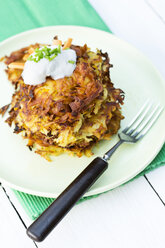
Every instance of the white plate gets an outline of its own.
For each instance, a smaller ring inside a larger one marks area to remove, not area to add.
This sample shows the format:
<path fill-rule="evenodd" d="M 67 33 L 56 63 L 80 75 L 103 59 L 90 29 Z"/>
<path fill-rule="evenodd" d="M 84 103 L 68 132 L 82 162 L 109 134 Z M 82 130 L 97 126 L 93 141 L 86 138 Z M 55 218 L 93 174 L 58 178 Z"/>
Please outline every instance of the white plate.
<path fill-rule="evenodd" d="M 114 36 L 106 32 L 90 28 L 74 26 L 51 26 L 28 31 L 10 38 L 0 44 L 0 57 L 1 57 L 15 50 L 36 42 L 47 43 L 51 43 L 53 36 L 58 35 L 60 39 L 65 40 L 69 37 L 73 37 L 73 43 L 82 45 L 86 43 L 93 49 L 100 48 L 103 52 L 107 51 L 114 66 L 111 70 L 111 77 L 116 87 L 123 89 L 125 93 L 125 103 L 123 107 L 123 113 L 125 117 L 120 126 L 123 127 L 128 123 L 148 97 L 156 102 L 160 101 L 161 105 L 165 105 L 165 83 L 159 74 L 148 60 L 138 51 L 127 43 Z M 0 181 L 7 184 L 11 187 L 27 193 L 43 196 L 52 197 L 56 197 L 96 156 L 100 156 L 118 140 L 117 134 L 111 141 L 102 141 L 95 149 L 95 155 L 90 158 L 84 156 L 80 158 L 63 155 L 54 158 L 53 162 L 48 162 L 38 155 L 28 149 L 25 144 L 26 144 L 19 135 L 13 134 L 13 130 L 4 122 L 5 118 L 0 118 Z M 115 153 L 109 163 L 108 169 L 86 194 L 86 196 L 97 194 L 111 189 L 122 184 L 132 178 L 145 168 L 155 156 L 157 154 L 165 140 L 165 133 L 164 129 L 165 117 L 165 110 L 157 122 L 146 136 L 135 145 L 123 144 Z M 4 66 L 1 62 L 0 72 L 1 76 L 0 89 L 0 106 L 7 104 L 11 101 L 11 97 L 13 90 L 4 72 Z"/>

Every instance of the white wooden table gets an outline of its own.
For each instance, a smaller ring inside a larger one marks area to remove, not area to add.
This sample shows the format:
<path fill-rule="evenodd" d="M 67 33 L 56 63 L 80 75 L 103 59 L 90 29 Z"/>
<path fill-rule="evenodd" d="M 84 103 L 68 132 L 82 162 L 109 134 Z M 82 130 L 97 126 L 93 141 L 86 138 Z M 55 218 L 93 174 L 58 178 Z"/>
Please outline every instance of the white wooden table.
<path fill-rule="evenodd" d="M 11 190 L 3 185 L 0 189 L 0 247 L 7 248 L 32 248 L 36 247 L 43 248 L 94 248 L 106 247 L 119 248 L 165 248 L 165 242 L 165 166 L 154 171 L 112 191 L 91 200 L 86 201 L 74 207 L 71 211 L 44 242 L 36 244 L 26 236 L 26 227 L 32 222 L 27 216 Z M 165 72 L 164 68 L 165 62 L 165 0 L 89 0 L 96 9 L 106 23 L 115 34 L 125 40 L 131 43 L 147 55 L 165 78 Z"/>

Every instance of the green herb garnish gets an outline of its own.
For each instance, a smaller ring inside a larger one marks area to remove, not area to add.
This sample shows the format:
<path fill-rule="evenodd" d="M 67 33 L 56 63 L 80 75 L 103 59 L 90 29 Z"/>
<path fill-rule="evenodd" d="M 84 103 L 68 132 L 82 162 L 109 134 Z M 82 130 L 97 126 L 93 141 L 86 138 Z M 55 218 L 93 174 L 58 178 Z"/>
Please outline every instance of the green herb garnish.
<path fill-rule="evenodd" d="M 71 60 L 69 60 L 68 63 L 75 64 L 75 61 Z"/>
<path fill-rule="evenodd" d="M 60 44 L 57 48 L 53 49 L 50 48 L 45 46 L 41 49 L 37 48 L 35 49 L 35 53 L 34 55 L 30 55 L 28 59 L 28 60 L 33 61 L 37 63 L 38 62 L 43 58 L 45 58 L 49 60 L 50 61 L 52 61 L 60 52 L 61 54 L 61 48 Z"/>

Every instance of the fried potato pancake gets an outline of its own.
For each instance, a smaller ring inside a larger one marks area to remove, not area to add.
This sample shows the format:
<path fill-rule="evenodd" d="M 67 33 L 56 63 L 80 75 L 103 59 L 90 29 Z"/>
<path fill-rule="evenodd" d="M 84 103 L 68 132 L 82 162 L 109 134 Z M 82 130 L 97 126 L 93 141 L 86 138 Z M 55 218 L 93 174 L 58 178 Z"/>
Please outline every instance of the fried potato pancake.
<path fill-rule="evenodd" d="M 6 121 L 10 126 L 14 125 L 14 133 L 21 133 L 24 139 L 28 139 L 28 147 L 48 160 L 51 160 L 49 155 L 58 155 L 64 152 L 67 152 L 72 155 L 74 154 L 78 156 L 86 155 L 88 156 L 92 155 L 92 148 L 99 140 L 108 139 L 120 129 L 120 122 L 123 117 L 121 113 L 121 105 L 123 104 L 124 94 L 121 89 L 116 89 L 111 81 L 110 77 L 109 68 L 112 67 L 107 53 L 102 53 L 100 49 L 95 52 L 91 51 L 86 45 L 82 46 L 71 45 L 71 49 L 74 49 L 77 55 L 76 68 L 70 77 L 66 77 L 56 80 L 48 77 L 44 83 L 36 85 L 26 85 L 21 77 L 22 69 L 17 69 L 8 67 L 6 71 L 9 79 L 15 87 L 15 89 L 10 106 L 9 116 Z M 40 47 L 40 44 L 34 44 L 11 53 L 11 55 L 5 58 L 4 60 L 7 66 L 13 62 L 24 63 L 35 48 Z M 1 114 L 5 113 L 9 106 L 7 105 L 0 109 Z"/>

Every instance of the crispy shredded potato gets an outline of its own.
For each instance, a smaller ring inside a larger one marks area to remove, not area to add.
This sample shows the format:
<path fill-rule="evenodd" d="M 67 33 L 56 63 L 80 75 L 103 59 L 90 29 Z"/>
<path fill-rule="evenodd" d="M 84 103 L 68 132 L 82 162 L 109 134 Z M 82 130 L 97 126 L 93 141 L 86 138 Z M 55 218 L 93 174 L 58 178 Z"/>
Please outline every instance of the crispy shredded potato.
<path fill-rule="evenodd" d="M 120 122 L 123 117 L 119 106 L 123 103 L 124 95 L 123 91 L 119 89 L 115 89 L 109 75 L 109 69 L 112 65 L 109 62 L 108 54 L 100 51 L 92 52 L 85 44 L 83 47 L 72 45 L 70 40 L 62 46 L 68 46 L 76 51 L 77 57 L 76 68 L 71 76 L 56 80 L 48 77 L 44 83 L 35 86 L 25 85 L 21 76 L 22 72 L 21 68 L 8 67 L 6 71 L 9 79 L 15 87 L 15 92 L 12 98 L 10 112 L 9 110 L 10 117 L 5 121 L 10 125 L 15 124 L 14 133 L 22 133 L 23 138 L 28 139 L 28 147 L 49 161 L 51 160 L 49 155 L 58 155 L 64 152 L 68 152 L 71 156 L 75 154 L 80 157 L 81 155 L 92 156 L 92 146 L 102 139 L 108 139 L 117 132 L 120 126 Z M 5 56 L 5 63 L 8 65 L 12 63 L 20 64 L 25 62 L 34 49 L 42 45 L 36 44 L 11 53 L 9 57 Z M 7 111 L 8 105 L 5 106 L 0 111 L 3 115 Z"/>

